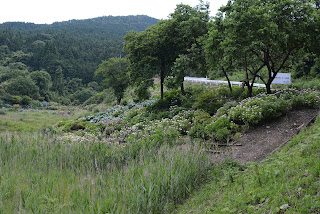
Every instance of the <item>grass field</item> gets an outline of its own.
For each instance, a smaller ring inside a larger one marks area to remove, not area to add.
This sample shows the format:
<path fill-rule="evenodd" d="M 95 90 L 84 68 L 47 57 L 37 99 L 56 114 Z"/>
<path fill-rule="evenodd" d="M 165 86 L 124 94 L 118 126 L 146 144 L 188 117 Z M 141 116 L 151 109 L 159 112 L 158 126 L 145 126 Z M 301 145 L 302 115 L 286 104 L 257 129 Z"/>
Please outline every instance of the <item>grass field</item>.
<path fill-rule="evenodd" d="M 6 111 L 0 114 L 0 132 L 6 131 L 27 132 L 35 132 L 49 128 L 50 128 L 57 123 L 67 118 L 55 111 L 39 110 L 38 111 L 32 110 L 25 110 L 23 111 Z"/>

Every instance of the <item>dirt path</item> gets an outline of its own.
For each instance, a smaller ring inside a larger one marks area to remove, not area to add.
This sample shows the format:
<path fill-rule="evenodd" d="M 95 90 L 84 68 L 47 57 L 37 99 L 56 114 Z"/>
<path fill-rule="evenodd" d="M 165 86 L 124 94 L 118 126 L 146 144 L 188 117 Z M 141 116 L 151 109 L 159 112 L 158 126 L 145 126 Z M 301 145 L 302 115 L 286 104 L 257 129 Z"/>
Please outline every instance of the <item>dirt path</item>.
<path fill-rule="evenodd" d="M 224 159 L 233 159 L 241 163 L 249 162 L 252 161 L 257 162 L 261 161 L 273 153 L 275 150 L 284 145 L 296 134 L 307 125 L 314 118 L 318 115 L 319 111 L 318 109 L 302 109 L 298 110 L 295 110 L 280 118 L 270 122 L 265 123 L 256 127 L 250 128 L 250 130 L 239 138 L 236 143 L 242 146 L 233 146 L 219 150 L 220 153 L 212 154 L 212 161 L 220 161 Z"/>

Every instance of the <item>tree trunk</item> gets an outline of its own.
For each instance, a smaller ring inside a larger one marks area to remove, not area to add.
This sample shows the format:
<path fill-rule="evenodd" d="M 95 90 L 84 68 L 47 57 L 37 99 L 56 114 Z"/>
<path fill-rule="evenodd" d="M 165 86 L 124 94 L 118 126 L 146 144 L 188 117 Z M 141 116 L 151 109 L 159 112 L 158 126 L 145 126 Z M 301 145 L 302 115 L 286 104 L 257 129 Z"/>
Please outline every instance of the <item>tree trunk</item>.
<path fill-rule="evenodd" d="M 228 82 L 228 84 L 230 92 L 232 92 L 232 88 L 230 80 L 223 66 L 222 69 L 222 70 Z"/>
<path fill-rule="evenodd" d="M 266 86 L 267 94 L 271 94 L 272 93 L 271 90 L 271 83 L 267 82 Z"/>
<path fill-rule="evenodd" d="M 248 92 L 247 96 L 250 97 L 252 97 L 253 86 L 252 85 L 251 86 L 249 82 L 247 89 L 248 87 Z"/>
<path fill-rule="evenodd" d="M 164 90 L 164 71 L 165 70 L 161 69 L 160 76 L 161 91 L 161 100 L 163 100 L 164 94 L 163 96 Z"/>
<path fill-rule="evenodd" d="M 184 82 L 182 82 L 181 85 L 181 94 L 184 95 L 185 95 L 184 84 Z"/>
<path fill-rule="evenodd" d="M 117 99 L 117 105 L 120 105 L 121 101 L 121 99 L 123 98 L 119 97 Z"/>
<path fill-rule="evenodd" d="M 248 89 L 248 93 L 247 96 L 250 97 L 252 96 L 252 86 L 254 85 L 250 85 L 248 70 L 247 59 L 245 54 L 244 61 L 244 63 L 246 75 L 246 80 L 245 84 L 246 84 Z"/>

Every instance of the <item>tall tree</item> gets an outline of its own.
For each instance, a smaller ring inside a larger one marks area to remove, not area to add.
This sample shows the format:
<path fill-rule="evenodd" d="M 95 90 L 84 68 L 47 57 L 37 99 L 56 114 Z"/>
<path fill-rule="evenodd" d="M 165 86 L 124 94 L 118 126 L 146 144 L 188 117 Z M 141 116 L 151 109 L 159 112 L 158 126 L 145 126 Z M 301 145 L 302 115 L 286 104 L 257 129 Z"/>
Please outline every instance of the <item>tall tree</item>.
<path fill-rule="evenodd" d="M 167 76 L 172 75 L 177 77 L 177 81 L 180 85 L 183 93 L 183 81 L 185 65 L 175 66 L 179 69 L 175 71 L 173 69 L 174 63 L 180 64 L 186 61 L 184 60 L 175 61 L 181 57 L 187 57 L 190 59 L 196 59 L 195 54 L 191 52 L 192 46 L 195 50 L 194 44 L 198 44 L 197 39 L 201 36 L 207 33 L 207 23 L 209 19 L 208 5 L 202 3 L 198 6 L 194 8 L 183 4 L 178 5 L 174 12 L 170 16 L 168 20 L 163 20 L 152 26 L 140 33 L 133 32 L 129 32 L 125 37 L 124 49 L 126 50 L 129 59 L 131 63 L 130 68 L 130 75 L 133 81 L 139 84 L 143 81 L 149 80 L 156 74 L 160 75 L 161 95 L 161 99 L 163 99 L 164 81 Z"/>
<path fill-rule="evenodd" d="M 227 60 L 231 64 L 245 73 L 245 78 L 244 82 L 248 88 L 250 97 L 252 91 L 252 87 L 257 77 L 260 77 L 265 84 L 268 93 L 271 93 L 271 83 L 279 72 L 286 69 L 291 63 L 290 59 L 296 53 L 306 47 L 311 38 L 319 29 L 317 26 L 315 15 L 315 5 L 306 0 L 285 0 L 281 1 L 271 0 L 229 0 L 228 4 L 224 7 L 220 8 L 220 13 L 215 19 L 213 26 L 210 31 L 207 48 L 207 52 L 212 56 L 212 60 L 221 60 L 221 63 L 211 62 L 211 64 L 218 64 L 219 66 Z M 266 66 L 267 73 L 264 77 L 260 74 Z"/>
<path fill-rule="evenodd" d="M 317 30 L 315 19 L 315 5 L 306 0 L 285 0 L 281 1 L 271 0 L 229 0 L 228 4 L 224 7 L 220 8 L 221 14 L 215 18 L 214 27 L 210 29 L 210 34 L 207 47 L 209 53 L 213 56 L 221 55 L 222 63 L 226 59 L 239 69 L 243 71 L 246 77 L 244 81 L 248 88 L 250 97 L 252 91 L 252 87 L 257 77 L 260 77 L 266 85 L 267 92 L 271 94 L 271 83 L 279 72 L 287 68 L 290 64 L 290 59 L 295 53 L 307 46 L 310 36 L 314 35 Z M 268 74 L 264 76 L 259 74 L 265 66 Z"/>
<path fill-rule="evenodd" d="M 200 4 L 195 7 L 192 7 L 188 5 L 182 4 L 177 5 L 175 10 L 171 15 L 170 13 L 170 18 L 176 23 L 176 27 L 178 30 L 178 34 L 176 34 L 174 39 L 178 47 L 179 56 L 177 57 L 172 70 L 172 76 L 174 76 L 176 81 L 181 87 L 181 93 L 184 94 L 184 87 L 183 83 L 186 72 L 202 75 L 207 72 L 207 68 L 205 59 L 204 50 L 201 41 L 202 37 L 207 34 L 208 30 L 208 24 L 210 19 L 209 14 L 209 4 L 202 1 L 200 1 Z"/>
<path fill-rule="evenodd" d="M 255 18 L 262 14 L 257 13 L 257 10 L 252 10 L 252 1 L 246 0 L 238 0 L 236 1 L 230 0 L 227 5 L 227 6 L 220 8 L 221 13 L 216 17 L 209 34 L 206 47 L 209 54 L 209 59 L 211 66 L 222 70 L 225 74 L 227 76 L 226 70 L 231 68 L 238 69 L 244 72 L 245 78 L 246 79 L 242 80 L 248 89 L 248 96 L 252 96 L 252 89 L 256 79 L 258 77 L 261 70 L 265 65 L 265 63 L 258 60 L 255 51 L 255 47 L 256 43 L 252 42 L 255 35 L 251 35 L 260 23 L 253 18 Z"/>
<path fill-rule="evenodd" d="M 104 77 L 105 78 L 102 83 L 105 87 L 109 87 L 113 89 L 117 99 L 117 104 L 119 105 L 123 96 L 125 91 L 129 84 L 128 67 L 128 60 L 125 58 L 111 58 L 107 61 L 103 61 L 99 66 L 99 67 L 95 73 L 95 75 L 100 75 Z"/>
<path fill-rule="evenodd" d="M 224 47 L 226 43 L 224 43 L 227 38 L 226 34 L 226 27 L 224 21 L 224 17 L 223 13 L 219 13 L 215 18 L 215 21 L 211 23 L 207 37 L 204 39 L 202 41 L 205 47 L 205 51 L 207 59 L 210 69 L 214 72 L 221 71 L 226 78 L 227 79 L 230 92 L 232 92 L 232 88 L 228 73 L 230 73 L 235 67 L 233 61 L 233 57 L 231 54 L 227 54 L 228 50 Z"/>
<path fill-rule="evenodd" d="M 62 67 L 60 65 L 56 71 L 55 70 L 53 81 L 53 90 L 57 92 L 59 95 L 63 95 L 64 93 L 65 86 L 64 82 L 65 83 Z"/>
<path fill-rule="evenodd" d="M 311 44 L 312 40 L 316 35 L 319 39 L 319 19 L 317 11 L 312 1 L 308 0 L 287 0 L 281 1 L 271 0 L 261 0 L 258 4 L 266 5 L 260 9 L 261 13 L 267 13 L 264 23 L 257 30 L 258 34 L 255 42 L 259 44 L 257 49 L 259 50 L 268 69 L 268 76 L 265 82 L 268 93 L 271 93 L 271 83 L 280 71 L 290 68 L 292 64 L 291 59 L 295 55 L 302 50 L 306 50 Z M 318 46 L 315 42 L 311 46 Z M 259 7 L 256 4 L 255 7 Z"/>
<path fill-rule="evenodd" d="M 177 34 L 177 30 L 174 26 L 175 23 L 171 19 L 167 20 L 163 20 L 159 21 L 156 25 L 151 26 L 144 31 L 140 33 L 132 31 L 127 34 L 124 38 L 125 42 L 124 44 L 124 48 L 127 53 L 127 56 L 130 61 L 130 76 L 133 82 L 139 85 L 146 81 L 151 82 L 151 78 L 158 74 L 160 77 L 160 83 L 161 87 L 160 91 L 161 95 L 161 99 L 163 99 L 164 83 L 165 78 L 170 72 L 172 66 L 177 56 L 177 47 L 173 39 L 176 34 Z"/>

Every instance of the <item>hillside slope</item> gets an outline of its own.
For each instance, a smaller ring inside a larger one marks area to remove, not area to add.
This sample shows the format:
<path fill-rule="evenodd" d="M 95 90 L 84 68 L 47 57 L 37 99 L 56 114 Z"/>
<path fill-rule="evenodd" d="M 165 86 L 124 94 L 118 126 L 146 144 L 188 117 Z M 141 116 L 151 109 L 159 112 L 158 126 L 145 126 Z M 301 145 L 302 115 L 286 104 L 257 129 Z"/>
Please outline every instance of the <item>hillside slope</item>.
<path fill-rule="evenodd" d="M 189 199 L 184 205 L 179 208 L 178 213 L 281 213 L 320 213 L 320 189 L 319 185 L 320 181 L 320 140 L 319 138 L 320 126 L 319 116 L 313 127 L 305 130 L 293 138 L 285 147 L 268 158 L 261 163 L 250 163 L 246 165 L 240 165 L 234 162 L 227 162 L 216 168 L 212 174 L 212 179 L 210 184 L 206 185 Z"/>
<path fill-rule="evenodd" d="M 106 60 L 111 57 L 119 57 L 122 53 L 122 44 L 124 35 L 130 30 L 141 31 L 145 30 L 150 25 L 156 24 L 158 20 L 147 16 L 140 15 L 138 16 L 124 16 L 115 17 L 109 16 L 83 20 L 72 20 L 64 22 L 57 22 L 50 25 L 15 22 L 11 22 L 0 24 L 0 46 L 1 50 L 0 59 L 0 65 L 6 65 L 8 57 L 12 60 L 14 53 L 21 51 L 24 53 L 23 57 L 16 57 L 13 62 L 23 62 L 31 71 L 44 69 L 52 76 L 57 69 L 61 66 L 65 78 L 81 78 L 85 84 L 93 80 L 93 74 L 97 67 L 101 62 L 101 60 Z"/>

